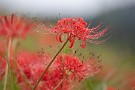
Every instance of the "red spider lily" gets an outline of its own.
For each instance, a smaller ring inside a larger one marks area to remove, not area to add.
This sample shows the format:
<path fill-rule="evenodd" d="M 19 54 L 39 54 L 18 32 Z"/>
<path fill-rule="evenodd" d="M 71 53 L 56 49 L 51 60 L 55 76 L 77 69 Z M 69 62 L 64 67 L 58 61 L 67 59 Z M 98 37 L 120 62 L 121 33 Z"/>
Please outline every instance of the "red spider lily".
<path fill-rule="evenodd" d="M 87 24 L 83 19 L 84 18 L 64 18 L 60 20 L 59 20 L 57 24 L 54 26 L 51 25 L 51 28 L 46 27 L 48 26 L 42 25 L 46 30 L 52 31 L 50 32 L 58 34 L 57 35 L 56 37 L 59 42 L 62 42 L 62 36 L 63 34 L 67 34 L 68 37 L 67 38 L 69 39 L 70 43 L 70 49 L 73 46 L 76 39 L 77 37 L 77 39 L 82 41 L 81 47 L 84 48 L 86 45 L 86 41 L 89 39 L 91 43 L 97 43 L 99 42 L 94 40 L 101 38 L 100 37 L 104 36 L 108 29 L 108 27 L 103 29 L 104 30 L 99 31 L 101 27 L 101 23 L 97 26 L 94 28 L 89 29 L 87 26 L 86 28 Z"/>
<path fill-rule="evenodd" d="M 40 57 L 36 54 L 24 52 L 23 52 L 19 54 L 17 58 L 17 62 L 18 62 L 27 78 L 32 85 L 34 85 L 46 67 L 49 62 L 51 58 L 49 56 L 45 55 L 41 56 L 43 57 L 40 56 Z M 53 90 L 63 78 L 62 74 L 60 73 L 63 72 L 59 70 L 55 70 L 51 67 L 53 67 L 52 65 L 48 70 L 43 77 L 41 81 L 36 89 L 37 90 Z M 22 76 L 18 70 L 17 71 L 18 82 L 20 86 L 23 90 L 29 90 L 29 89 L 26 85 Z M 60 88 L 57 90 L 61 90 Z M 65 84 L 64 86 L 66 86 Z M 66 88 L 65 90 L 67 90 Z"/>
<path fill-rule="evenodd" d="M 89 76 L 91 76 L 98 72 L 100 70 L 99 68 L 95 68 L 95 64 L 92 62 L 83 63 L 76 57 L 69 55 L 59 55 L 56 59 L 54 63 L 52 64 L 43 77 L 41 81 L 36 89 L 37 90 L 53 90 L 59 83 L 63 78 L 67 77 L 64 81 L 57 89 L 58 90 L 71 90 L 71 86 L 72 86 L 74 80 L 77 79 L 81 80 Z M 28 52 L 21 52 L 17 57 L 17 61 L 21 67 L 24 73 L 31 84 L 34 85 L 46 67 L 47 66 L 51 59 L 48 55 L 43 54 L 42 57 L 40 57 L 36 54 L 26 53 Z M 22 90 L 29 90 L 24 82 L 23 78 L 19 72 L 17 70 L 18 81 L 19 85 L 25 89 Z"/>
<path fill-rule="evenodd" d="M 30 31 L 33 27 L 33 26 L 30 22 L 30 21 L 24 18 L 19 17 L 14 15 L 13 13 L 11 16 L 1 16 L 0 21 L 0 35 L 6 36 L 12 38 L 19 36 L 20 37 L 25 37 L 29 30 Z"/>
<path fill-rule="evenodd" d="M 96 67 L 95 62 L 95 60 L 88 60 L 90 61 L 86 63 L 81 61 L 76 57 L 71 55 L 59 55 L 54 64 L 58 65 L 53 68 L 56 68 L 62 70 L 62 71 L 65 75 L 69 75 L 69 76 L 72 80 L 77 79 L 79 79 L 79 81 L 87 77 L 93 76 L 95 73 L 99 72 L 100 68 L 98 67 Z"/>
<path fill-rule="evenodd" d="M 44 54 L 41 56 L 37 55 L 37 54 L 25 52 L 21 52 L 17 57 L 17 61 L 19 65 L 20 65 L 24 73 L 29 81 L 30 84 L 31 82 L 31 85 L 34 85 L 39 78 L 49 62 L 51 58 L 48 56 Z M 58 70 L 52 71 L 52 70 L 50 67 L 49 69 L 45 74 L 41 81 L 36 89 L 37 90 L 53 90 L 53 89 L 61 79 L 61 75 Z M 29 89 L 26 85 L 25 83 L 24 85 L 24 80 L 21 74 L 17 72 L 18 80 L 19 85 L 20 85 L 23 90 L 29 90 Z"/>

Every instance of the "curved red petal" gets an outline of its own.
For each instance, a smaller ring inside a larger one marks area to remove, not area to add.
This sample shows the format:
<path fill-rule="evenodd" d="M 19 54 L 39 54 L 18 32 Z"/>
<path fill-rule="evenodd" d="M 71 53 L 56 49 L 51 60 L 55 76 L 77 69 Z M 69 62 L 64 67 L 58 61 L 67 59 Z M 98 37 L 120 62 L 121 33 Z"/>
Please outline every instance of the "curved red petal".
<path fill-rule="evenodd" d="M 63 42 L 62 39 L 62 32 L 59 36 L 59 41 L 62 42 Z"/>
<path fill-rule="evenodd" d="M 74 37 L 70 39 L 70 44 L 69 48 L 72 48 L 74 44 L 75 40 L 75 37 Z"/>
<path fill-rule="evenodd" d="M 86 41 L 83 41 L 81 45 L 79 45 L 83 48 L 87 47 L 86 46 Z"/>

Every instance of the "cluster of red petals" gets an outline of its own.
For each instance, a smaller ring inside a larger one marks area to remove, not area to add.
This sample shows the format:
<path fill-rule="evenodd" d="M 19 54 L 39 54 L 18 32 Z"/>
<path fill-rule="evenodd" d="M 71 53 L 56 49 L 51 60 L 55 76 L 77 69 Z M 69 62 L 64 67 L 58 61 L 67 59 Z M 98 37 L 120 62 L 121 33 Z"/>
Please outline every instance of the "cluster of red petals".
<path fill-rule="evenodd" d="M 29 30 L 30 31 L 33 27 L 33 26 L 28 19 L 19 17 L 14 15 L 13 13 L 11 16 L 1 16 L 0 19 L 0 35 L 3 36 L 1 35 L 13 38 L 18 36 L 21 37 L 25 37 Z"/>
<path fill-rule="evenodd" d="M 74 56 L 70 55 L 59 55 L 56 60 L 54 64 L 56 65 L 55 68 L 57 68 L 57 69 L 62 71 L 65 75 L 68 75 L 68 78 L 69 76 L 72 80 L 77 79 L 80 81 L 85 78 L 88 77 L 92 76 L 98 72 L 99 72 L 100 68 L 101 67 L 96 67 L 94 58 L 88 62 L 87 63 L 82 61 L 78 58 Z"/>
<path fill-rule="evenodd" d="M 34 53 L 23 52 L 19 53 L 19 55 L 17 56 L 17 60 L 18 64 L 19 64 L 26 75 L 28 79 L 31 79 L 29 80 L 33 83 L 35 83 L 42 73 L 46 65 L 49 61 L 50 57 L 49 59 L 49 56 L 45 55 L 42 57 L 41 57 Z M 19 76 L 19 82 L 21 82 L 22 78 L 23 77 Z"/>
<path fill-rule="evenodd" d="M 104 30 L 99 31 L 101 27 L 101 24 L 100 24 L 97 26 L 93 28 L 90 28 L 90 30 L 88 25 L 87 27 L 87 23 L 82 19 L 84 18 L 62 18 L 62 19 L 58 21 L 58 23 L 54 26 L 52 26 L 51 30 L 49 29 L 51 32 L 58 34 L 57 35 L 56 37 L 58 41 L 62 42 L 62 36 L 63 34 L 67 34 L 68 38 L 70 42 L 70 49 L 73 46 L 76 39 L 77 37 L 77 39 L 82 41 L 81 47 L 84 48 L 86 45 L 86 41 L 89 39 L 91 43 L 97 42 L 94 40 L 101 38 L 99 37 L 105 36 L 103 35 L 107 32 L 108 28 L 109 27 L 102 29 Z"/>
<path fill-rule="evenodd" d="M 95 67 L 95 64 L 93 62 L 89 63 L 85 63 L 81 62 L 78 58 L 71 55 L 59 55 L 54 62 L 50 67 L 43 77 L 36 90 L 53 90 L 59 83 L 60 82 L 66 77 L 65 81 L 56 89 L 59 90 L 71 90 L 71 88 L 73 85 L 73 81 L 78 80 L 80 81 L 81 80 L 87 77 L 92 76 L 100 70 L 99 68 Z M 50 61 L 51 60 L 50 56 L 46 55 L 42 55 L 42 57 L 40 57 L 36 54 L 26 53 L 28 52 L 23 52 L 18 55 L 17 60 L 18 63 L 21 67 L 26 76 L 29 81 L 31 85 L 34 85 L 46 67 Z M 24 82 L 22 75 L 21 75 L 18 70 L 17 74 L 18 80 L 19 85 L 24 89 L 22 90 L 29 90 Z"/>

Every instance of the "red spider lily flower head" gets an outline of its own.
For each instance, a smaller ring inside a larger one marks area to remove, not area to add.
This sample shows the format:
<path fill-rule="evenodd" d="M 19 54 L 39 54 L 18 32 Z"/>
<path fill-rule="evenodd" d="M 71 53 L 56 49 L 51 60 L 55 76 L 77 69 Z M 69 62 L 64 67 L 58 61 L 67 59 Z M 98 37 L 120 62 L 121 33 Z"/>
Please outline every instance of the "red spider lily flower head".
<path fill-rule="evenodd" d="M 16 16 L 13 14 L 10 16 L 1 16 L 0 21 L 0 35 L 1 35 L 13 38 L 18 36 L 21 37 L 25 37 L 29 30 L 30 31 L 33 27 L 33 26 L 30 22 L 30 21 L 25 18 L 23 18 Z"/>
<path fill-rule="evenodd" d="M 87 62 L 86 64 L 85 62 L 83 63 L 76 57 L 69 55 L 59 55 L 56 59 L 55 61 L 49 68 L 43 77 L 41 81 L 38 85 L 36 89 L 37 90 L 54 90 L 54 88 L 60 83 L 63 78 L 67 76 L 67 77 L 63 83 L 56 89 L 59 90 L 71 90 L 71 86 L 73 89 L 72 80 L 73 82 L 76 78 L 77 79 L 81 80 L 89 76 L 91 76 L 98 72 L 100 69 L 95 67 L 95 64 L 93 62 L 89 63 Z M 50 61 L 51 59 L 49 55 L 49 57 L 46 55 L 42 55 L 42 57 L 40 57 L 36 54 L 25 52 L 21 52 L 17 57 L 17 61 L 18 63 L 21 67 L 24 73 L 29 81 L 31 85 L 34 85 L 46 67 Z M 23 88 L 23 90 L 30 90 L 25 83 L 23 78 L 19 71 L 20 70 L 17 70 L 18 82 L 21 88 Z"/>
<path fill-rule="evenodd" d="M 17 61 L 20 66 L 22 69 L 24 73 L 29 81 L 30 84 L 33 85 L 34 85 L 39 78 L 46 67 L 50 61 L 51 59 L 48 55 L 42 54 L 42 56 L 40 56 L 34 53 L 22 52 L 17 56 Z M 62 74 L 60 73 L 63 71 L 59 70 L 53 69 L 53 66 L 51 66 L 48 70 L 43 77 L 41 81 L 38 85 L 36 89 L 37 90 L 54 90 L 55 86 L 57 86 L 59 83 L 63 78 Z M 23 89 L 21 90 L 32 90 L 28 88 L 27 84 L 25 84 L 24 79 L 19 70 L 17 68 L 17 73 L 16 73 L 18 78 L 18 82 L 19 86 Z M 67 83 L 66 85 L 67 81 L 64 86 L 67 87 L 68 84 Z M 58 90 L 62 90 L 61 87 L 60 89 L 56 89 Z M 63 90 L 69 90 L 67 89 L 63 88 L 65 89 Z"/>
<path fill-rule="evenodd" d="M 70 77 L 70 79 L 75 80 L 73 79 L 78 79 L 80 81 L 85 78 L 95 75 L 96 73 L 100 71 L 100 67 L 96 67 L 95 60 L 89 60 L 89 62 L 82 62 L 81 60 L 74 56 L 70 55 L 59 55 L 56 60 L 54 64 L 57 64 L 55 65 L 57 66 L 53 65 L 56 66 L 54 67 L 60 70 L 66 75 Z"/>
<path fill-rule="evenodd" d="M 135 88 L 135 73 L 133 69 L 132 71 L 131 71 L 127 74 L 126 75 L 123 79 L 123 81 L 126 80 L 125 82 L 128 84 L 126 84 L 127 90 L 129 89 L 134 90 Z"/>
<path fill-rule="evenodd" d="M 44 29 L 51 31 L 53 33 L 57 34 L 56 37 L 59 42 L 62 42 L 62 36 L 63 34 L 67 34 L 68 37 L 67 38 L 69 39 L 70 43 L 70 49 L 73 46 L 76 39 L 77 37 L 77 39 L 82 41 L 81 47 L 84 48 L 86 45 L 86 41 L 89 39 L 91 43 L 97 43 L 99 42 L 94 40 L 101 38 L 100 37 L 104 36 L 108 29 L 108 27 L 103 29 L 104 30 L 99 31 L 101 26 L 101 23 L 97 26 L 94 28 L 89 28 L 91 29 L 87 28 L 90 26 L 86 27 L 87 25 L 87 23 L 82 19 L 84 18 L 62 18 L 62 19 L 58 21 L 58 23 L 54 26 L 50 25 L 53 27 L 51 28 L 47 28 L 47 26 L 43 25 L 42 26 L 46 28 Z"/>
<path fill-rule="evenodd" d="M 36 82 L 36 81 L 39 77 L 44 69 L 49 60 L 49 56 L 45 55 L 42 57 L 40 57 L 35 53 L 21 52 L 17 57 L 17 61 L 20 66 L 21 66 L 25 73 L 28 79 L 31 79 L 31 81 Z"/>

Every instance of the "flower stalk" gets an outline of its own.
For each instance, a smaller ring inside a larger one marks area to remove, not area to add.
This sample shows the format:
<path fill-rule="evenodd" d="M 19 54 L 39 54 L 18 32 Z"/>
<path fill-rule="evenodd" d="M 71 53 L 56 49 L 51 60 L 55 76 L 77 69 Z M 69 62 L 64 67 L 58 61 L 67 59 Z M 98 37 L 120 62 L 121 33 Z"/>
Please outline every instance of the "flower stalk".
<path fill-rule="evenodd" d="M 21 67 L 16 61 L 17 60 L 13 60 L 14 62 L 17 66 L 20 72 L 20 73 L 22 76 L 24 80 L 24 81 L 30 89 L 32 89 L 32 85 L 30 84 L 28 80 Z"/>
<path fill-rule="evenodd" d="M 6 90 L 7 81 L 8 75 L 8 71 L 9 73 L 11 84 L 12 90 L 13 88 L 12 77 L 11 73 L 10 64 L 10 60 L 11 48 L 12 42 L 12 38 L 9 38 L 8 48 L 7 52 L 7 56 L 6 63 L 7 61 L 6 67 L 6 71 L 4 83 L 4 87 L 3 90 Z"/>
<path fill-rule="evenodd" d="M 59 54 L 63 49 L 67 43 L 68 42 L 68 38 L 65 43 L 64 43 L 60 49 L 55 55 L 47 66 L 40 77 L 35 84 L 33 88 L 33 90 L 35 90 L 41 80 L 48 69 L 54 61 Z"/>
<path fill-rule="evenodd" d="M 22 76 L 24 80 L 24 81 L 29 88 L 32 89 L 32 86 L 29 82 L 24 72 L 19 64 L 18 63 L 16 58 L 15 60 L 15 56 L 17 52 L 14 52 L 13 58 L 14 57 L 13 61 L 14 63 L 18 68 L 20 72 L 20 73 Z M 15 42 L 13 50 L 16 51 L 17 51 L 16 48 L 16 44 Z"/>

